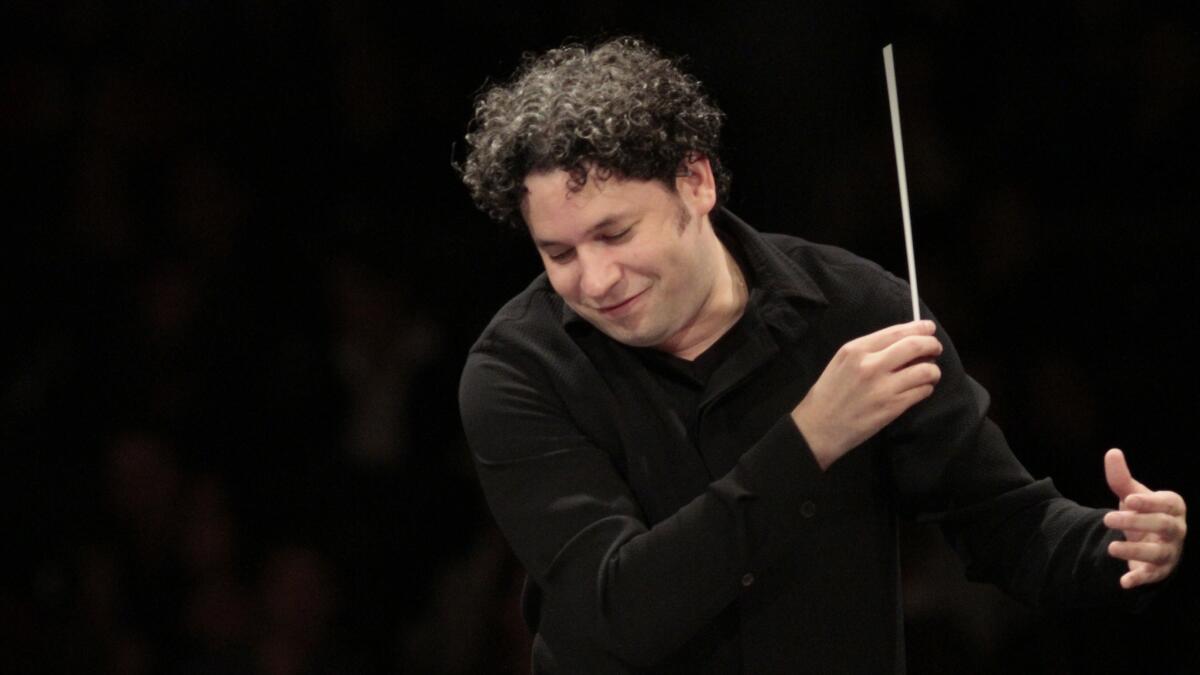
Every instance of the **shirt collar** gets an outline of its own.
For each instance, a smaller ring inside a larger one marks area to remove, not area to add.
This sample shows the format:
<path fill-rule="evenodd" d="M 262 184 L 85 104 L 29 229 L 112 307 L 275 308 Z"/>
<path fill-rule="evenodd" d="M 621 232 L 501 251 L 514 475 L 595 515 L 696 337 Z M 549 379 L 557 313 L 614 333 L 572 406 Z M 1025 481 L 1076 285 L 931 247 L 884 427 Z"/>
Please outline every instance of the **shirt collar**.
<path fill-rule="evenodd" d="M 721 206 L 713 215 L 712 219 L 714 227 L 730 235 L 740 246 L 755 286 L 765 293 L 788 299 L 797 299 L 820 305 L 828 305 L 826 298 L 812 277 L 794 261 L 775 246 L 766 240 L 763 235 L 737 216 Z"/>

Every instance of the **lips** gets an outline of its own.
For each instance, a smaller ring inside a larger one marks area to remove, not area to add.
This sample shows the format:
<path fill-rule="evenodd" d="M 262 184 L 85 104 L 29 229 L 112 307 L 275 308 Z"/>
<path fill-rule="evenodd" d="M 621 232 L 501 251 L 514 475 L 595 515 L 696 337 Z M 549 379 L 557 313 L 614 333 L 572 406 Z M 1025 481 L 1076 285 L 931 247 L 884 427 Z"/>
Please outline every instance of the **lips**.
<path fill-rule="evenodd" d="M 645 288 L 644 290 L 626 299 L 619 303 L 598 309 L 600 312 L 606 315 L 613 315 L 618 314 L 629 308 L 636 299 L 640 297 L 645 293 Z"/>

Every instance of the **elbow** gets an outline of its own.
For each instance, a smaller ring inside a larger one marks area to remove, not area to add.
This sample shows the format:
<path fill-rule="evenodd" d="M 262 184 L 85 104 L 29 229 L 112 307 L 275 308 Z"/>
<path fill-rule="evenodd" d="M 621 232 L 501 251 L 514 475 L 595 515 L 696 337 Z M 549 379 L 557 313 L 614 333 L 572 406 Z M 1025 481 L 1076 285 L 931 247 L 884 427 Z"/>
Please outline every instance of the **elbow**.
<path fill-rule="evenodd" d="M 680 617 L 693 614 L 675 603 L 671 596 L 655 592 L 641 583 L 619 584 L 610 576 L 605 583 L 600 583 L 596 590 L 596 602 L 593 614 L 593 632 L 602 648 L 621 662 L 635 668 L 650 668 L 661 664 L 682 647 L 696 627 L 685 621 L 680 621 Z"/>
<path fill-rule="evenodd" d="M 651 627 L 636 621 L 624 622 L 619 619 L 607 618 L 598 632 L 600 636 L 603 649 L 624 664 L 636 668 L 650 668 L 662 663 L 678 646 Z M 636 626 L 648 629 L 643 630 Z"/>
<path fill-rule="evenodd" d="M 639 669 L 653 668 L 667 659 L 675 649 L 654 625 L 632 609 L 594 612 L 589 621 L 574 608 L 558 606 L 548 596 L 541 607 L 540 622 L 536 629 L 542 639 L 559 657 L 564 665 L 578 660 L 578 664 L 587 664 L 589 669 L 596 669 L 601 663 L 620 664 L 628 668 Z"/>
<path fill-rule="evenodd" d="M 542 595 L 537 630 L 548 644 L 555 645 L 564 652 L 580 655 L 592 654 L 589 658 L 598 662 L 613 661 L 634 669 L 651 668 L 668 659 L 687 639 L 671 628 L 670 608 L 660 606 L 650 597 L 633 589 L 617 589 L 605 583 L 578 594 L 550 593 Z M 585 588 L 582 584 L 571 587 Z"/>

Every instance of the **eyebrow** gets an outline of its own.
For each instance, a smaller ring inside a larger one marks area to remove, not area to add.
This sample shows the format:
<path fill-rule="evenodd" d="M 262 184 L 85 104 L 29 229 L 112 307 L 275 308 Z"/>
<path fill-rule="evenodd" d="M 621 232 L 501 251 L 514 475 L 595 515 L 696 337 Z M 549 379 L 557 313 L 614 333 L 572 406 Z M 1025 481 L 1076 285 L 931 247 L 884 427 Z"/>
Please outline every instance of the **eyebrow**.
<path fill-rule="evenodd" d="M 605 228 L 615 224 L 619 219 L 619 217 L 613 216 L 609 216 L 588 228 L 584 234 L 586 236 Z M 544 248 L 561 245 L 566 245 L 559 242 L 548 240 L 535 239 L 535 245 L 539 248 Z"/>

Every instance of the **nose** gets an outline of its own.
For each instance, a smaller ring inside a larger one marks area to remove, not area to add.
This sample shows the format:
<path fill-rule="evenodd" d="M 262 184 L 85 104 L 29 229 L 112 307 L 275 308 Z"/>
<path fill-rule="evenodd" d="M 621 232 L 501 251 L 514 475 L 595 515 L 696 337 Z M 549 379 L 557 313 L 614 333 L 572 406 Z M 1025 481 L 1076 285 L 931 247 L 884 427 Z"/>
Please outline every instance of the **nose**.
<path fill-rule="evenodd" d="M 585 299 L 594 302 L 600 302 L 610 298 L 611 292 L 620 280 L 621 274 L 619 266 L 606 251 L 586 251 L 581 248 L 578 253 L 581 267 L 580 274 L 580 290 Z"/>

